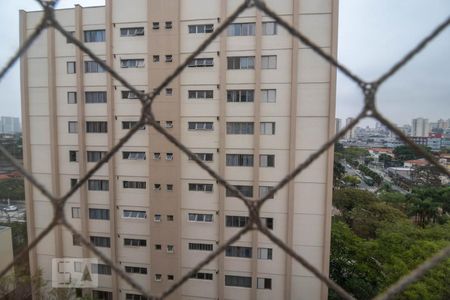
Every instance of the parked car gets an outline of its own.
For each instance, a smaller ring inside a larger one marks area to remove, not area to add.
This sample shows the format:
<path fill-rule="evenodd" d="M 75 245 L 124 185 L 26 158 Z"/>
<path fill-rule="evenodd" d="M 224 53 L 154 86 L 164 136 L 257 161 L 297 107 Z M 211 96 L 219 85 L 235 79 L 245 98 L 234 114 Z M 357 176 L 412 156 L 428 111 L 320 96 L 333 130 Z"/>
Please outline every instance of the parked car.
<path fill-rule="evenodd" d="M 17 206 L 13 205 L 10 205 L 4 208 L 3 209 L 3 210 L 8 212 L 11 211 L 16 211 L 18 210 Z"/>

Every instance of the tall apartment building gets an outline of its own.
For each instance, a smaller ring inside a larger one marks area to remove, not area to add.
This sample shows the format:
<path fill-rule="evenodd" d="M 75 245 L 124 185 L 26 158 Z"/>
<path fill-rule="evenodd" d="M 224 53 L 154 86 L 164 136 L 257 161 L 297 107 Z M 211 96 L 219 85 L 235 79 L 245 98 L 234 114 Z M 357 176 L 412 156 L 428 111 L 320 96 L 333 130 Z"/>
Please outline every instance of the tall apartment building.
<path fill-rule="evenodd" d="M 411 135 L 415 137 L 428 137 L 428 135 L 430 131 L 430 126 L 428 120 L 428 119 L 421 118 L 417 118 L 412 120 L 412 126 Z"/>
<path fill-rule="evenodd" d="M 343 124 L 342 119 L 338 118 L 336 118 L 335 121 L 335 127 L 336 133 L 340 132 L 343 128 Z"/>
<path fill-rule="evenodd" d="M 259 11 L 252 7 L 240 15 L 229 28 L 200 55 L 154 100 L 153 111 L 158 121 L 201 159 L 248 197 L 261 197 L 335 133 L 335 69 Z M 110 162 L 99 170 L 87 183 L 68 200 L 65 209 L 67 219 L 136 281 L 156 295 L 164 291 L 245 225 L 248 220 L 247 210 L 241 201 L 228 192 L 192 161 L 153 129 L 147 126 L 140 129 Z M 47 29 L 21 59 L 21 69 L 25 166 L 55 194 L 62 195 L 102 157 L 139 119 L 142 107 L 136 97 L 89 57 L 53 29 Z M 242 2 L 235 0 L 111 0 L 105 6 L 56 10 L 56 17 L 62 26 L 141 91 L 150 92 L 198 47 Z M 324 285 L 262 234 L 250 231 L 171 295 L 175 299 L 326 299 L 328 291 Z M 261 214 L 266 225 L 273 233 L 326 274 L 329 266 L 333 152 L 331 148 L 262 207 Z M 301 30 L 325 51 L 336 57 L 338 2 L 330 0 L 267 0 L 267 4 L 283 18 Z M 56 257 L 89 257 L 93 255 L 67 230 L 59 226 L 30 253 L 32 270 L 42 269 L 44 278 L 51 278 L 51 258 Z M 52 219 L 53 210 L 48 200 L 27 183 L 26 190 L 29 239 L 40 233 Z M 105 264 L 95 268 L 100 275 L 99 287 L 91 291 L 95 297 L 102 299 L 141 299 L 138 293 L 122 280 Z M 30 34 L 40 20 L 42 12 L 20 12 L 22 41 Z"/>
<path fill-rule="evenodd" d="M 353 128 L 347 131 L 344 137 L 346 138 L 344 139 L 350 140 L 356 137 L 355 133 L 356 127 L 353 127 Z M 350 117 L 346 119 L 346 123 L 345 126 L 347 126 L 352 122 L 354 118 Z"/>
<path fill-rule="evenodd" d="M 8 134 L 17 133 L 21 132 L 20 122 L 19 118 L 15 117 L 11 117 L 1 116 L 0 119 L 0 133 L 4 133 Z"/>

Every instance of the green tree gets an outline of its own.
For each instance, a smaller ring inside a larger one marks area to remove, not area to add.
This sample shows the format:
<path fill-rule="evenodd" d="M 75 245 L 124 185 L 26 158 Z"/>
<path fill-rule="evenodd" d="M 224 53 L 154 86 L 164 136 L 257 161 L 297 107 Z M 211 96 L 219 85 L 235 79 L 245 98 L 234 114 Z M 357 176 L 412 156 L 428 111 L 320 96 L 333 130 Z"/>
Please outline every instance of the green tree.
<path fill-rule="evenodd" d="M 344 177 L 343 180 L 348 186 L 355 187 L 361 183 L 361 180 L 356 176 L 354 176 L 348 175 Z"/>
<path fill-rule="evenodd" d="M 393 152 L 395 156 L 395 158 L 403 162 L 407 160 L 412 160 L 416 159 L 423 158 L 423 155 L 419 154 L 413 149 L 409 146 L 405 145 L 403 145 L 395 148 L 394 148 Z M 427 152 L 431 152 L 429 148 L 422 146 L 418 146 Z"/>
<path fill-rule="evenodd" d="M 372 248 L 371 243 L 368 242 L 354 234 L 347 224 L 340 221 L 334 221 L 332 225 L 331 242 L 330 269 L 330 278 L 346 290 L 353 294 L 358 299 L 371 299 L 377 294 L 381 280 L 380 276 L 381 272 L 381 268 L 374 257 L 371 256 Z M 329 299 L 341 299 L 334 291 L 330 289 Z"/>
<path fill-rule="evenodd" d="M 0 199 L 22 200 L 26 199 L 25 198 L 24 189 L 24 182 L 23 178 L 14 178 L 10 179 L 2 180 L 0 182 Z"/>
<path fill-rule="evenodd" d="M 366 239 L 373 239 L 377 237 L 377 230 L 386 223 L 394 223 L 401 220 L 406 220 L 407 216 L 401 211 L 383 202 L 374 202 L 367 205 L 367 207 L 357 206 L 348 214 L 348 221 L 354 233 L 359 236 Z"/>
<path fill-rule="evenodd" d="M 334 186 L 339 186 L 343 176 L 345 175 L 345 168 L 340 162 L 336 161 L 335 160 L 334 167 L 333 178 Z"/>
<path fill-rule="evenodd" d="M 429 166 L 425 166 L 417 167 L 412 171 L 411 178 L 416 185 L 423 186 L 442 186 L 442 183 L 440 178 L 441 174 L 439 170 L 435 166 L 431 165 L 427 165 Z"/>

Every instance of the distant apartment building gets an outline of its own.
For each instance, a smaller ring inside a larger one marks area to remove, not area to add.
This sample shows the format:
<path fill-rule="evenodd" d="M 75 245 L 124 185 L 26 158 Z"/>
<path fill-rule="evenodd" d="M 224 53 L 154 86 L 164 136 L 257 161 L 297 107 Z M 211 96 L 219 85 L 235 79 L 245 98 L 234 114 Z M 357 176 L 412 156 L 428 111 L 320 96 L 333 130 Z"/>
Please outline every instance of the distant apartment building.
<path fill-rule="evenodd" d="M 449 128 L 449 124 L 448 120 L 439 119 L 437 122 L 437 128 L 441 129 L 445 129 Z"/>
<path fill-rule="evenodd" d="M 19 118 L 15 117 L 0 116 L 0 134 L 9 134 L 20 133 L 21 131 L 20 122 Z"/>
<path fill-rule="evenodd" d="M 342 119 L 338 118 L 336 118 L 335 123 L 336 133 L 340 132 L 343 128 L 343 124 Z"/>
<path fill-rule="evenodd" d="M 356 136 L 355 137 L 356 126 L 346 132 L 345 137 L 345 139 L 350 140 L 355 138 Z M 345 126 L 347 126 L 355 119 L 350 117 L 346 119 L 346 122 Z"/>
<path fill-rule="evenodd" d="M 153 112 L 160 124 L 204 162 L 248 197 L 255 199 L 265 195 L 285 176 L 329 139 L 335 132 L 335 102 L 336 70 L 267 16 L 251 7 L 235 20 L 226 31 L 193 60 L 182 74 L 171 82 L 153 102 Z M 122 267 L 124 271 L 154 295 L 159 295 L 248 223 L 248 211 L 242 202 L 226 190 L 150 126 L 143 126 L 121 150 L 69 199 L 65 207 L 66 218 L 101 251 Z M 63 195 L 140 119 L 141 107 L 137 95 L 123 86 L 94 61 L 53 29 L 47 29 L 21 59 L 21 68 L 25 167 L 55 194 Z M 140 91 L 151 92 L 209 36 L 242 1 L 196 0 L 111 0 L 104 6 L 56 10 L 56 18 L 64 27 Z M 170 299 L 327 299 L 327 289 L 320 281 L 262 234 L 250 231 L 173 293 Z M 329 150 L 267 202 L 260 210 L 264 225 L 326 275 L 329 267 L 331 207 L 333 168 L 333 149 Z M 337 56 L 337 0 L 266 1 L 281 17 L 301 30 L 325 51 Z M 30 252 L 31 270 L 41 269 L 45 280 L 51 279 L 51 259 L 55 257 L 89 257 L 93 255 L 66 229 L 58 227 Z M 108 265 L 96 266 L 99 276 L 99 287 L 87 292 L 100 299 L 143 299 L 139 293 L 117 276 Z M 42 231 L 52 219 L 53 210 L 48 200 L 27 183 L 26 192 L 30 240 Z M 20 12 L 22 42 L 40 22 L 42 12 Z"/>
<path fill-rule="evenodd" d="M 421 118 L 417 118 L 412 120 L 411 135 L 411 136 L 418 137 L 427 137 L 430 131 L 430 125 L 428 121 L 428 119 Z"/>

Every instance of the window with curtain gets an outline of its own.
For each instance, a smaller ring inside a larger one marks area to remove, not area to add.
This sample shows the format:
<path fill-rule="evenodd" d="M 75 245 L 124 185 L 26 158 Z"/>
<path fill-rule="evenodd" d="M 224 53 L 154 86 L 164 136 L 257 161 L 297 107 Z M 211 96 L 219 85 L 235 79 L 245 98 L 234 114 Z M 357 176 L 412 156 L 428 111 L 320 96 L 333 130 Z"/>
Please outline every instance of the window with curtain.
<path fill-rule="evenodd" d="M 88 30 L 84 31 L 84 42 L 88 43 L 91 42 L 104 42 L 105 40 L 106 34 L 105 36 L 105 31 L 104 29 L 102 30 Z"/>

